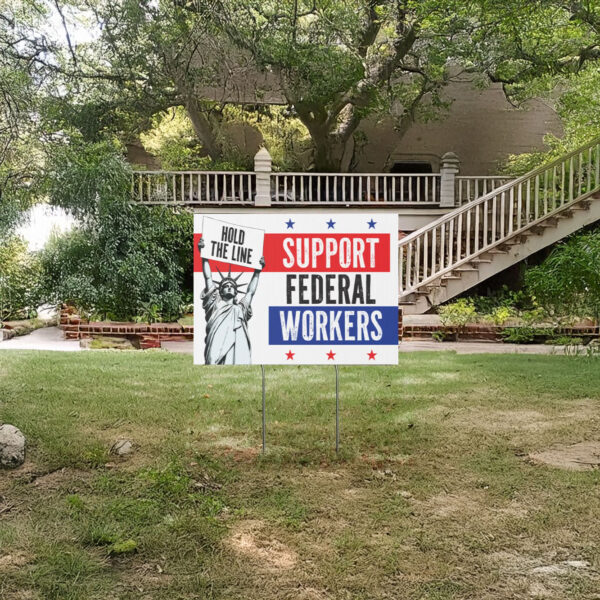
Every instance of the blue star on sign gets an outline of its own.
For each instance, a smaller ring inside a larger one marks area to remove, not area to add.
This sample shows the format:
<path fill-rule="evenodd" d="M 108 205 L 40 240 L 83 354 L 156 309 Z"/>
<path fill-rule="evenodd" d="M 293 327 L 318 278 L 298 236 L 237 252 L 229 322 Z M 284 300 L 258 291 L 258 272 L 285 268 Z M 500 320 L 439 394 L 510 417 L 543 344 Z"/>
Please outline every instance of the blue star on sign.
<path fill-rule="evenodd" d="M 286 224 L 288 229 L 293 229 L 295 222 L 291 220 L 291 218 L 284 224 Z"/>
<path fill-rule="evenodd" d="M 330 218 L 331 219 L 327 222 L 325 223 L 328 225 L 328 229 L 333 229 L 335 225 L 335 222 Z"/>
<path fill-rule="evenodd" d="M 369 225 L 369 229 L 375 229 L 376 222 L 371 218 L 371 220 L 366 223 Z"/>

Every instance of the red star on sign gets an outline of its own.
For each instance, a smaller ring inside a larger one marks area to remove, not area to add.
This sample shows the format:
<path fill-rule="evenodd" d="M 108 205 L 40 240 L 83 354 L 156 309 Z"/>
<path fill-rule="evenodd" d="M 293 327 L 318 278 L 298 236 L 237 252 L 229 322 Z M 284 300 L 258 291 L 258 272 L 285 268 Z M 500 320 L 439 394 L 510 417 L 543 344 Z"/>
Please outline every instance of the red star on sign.
<path fill-rule="evenodd" d="M 328 360 L 334 360 L 336 352 L 335 354 L 331 349 L 327 354 Z"/>
<path fill-rule="evenodd" d="M 286 353 L 287 360 L 293 360 L 294 358 L 295 352 L 294 354 L 291 350 Z"/>
<path fill-rule="evenodd" d="M 375 352 L 371 350 L 368 354 L 369 360 L 375 360 L 376 353 Z"/>

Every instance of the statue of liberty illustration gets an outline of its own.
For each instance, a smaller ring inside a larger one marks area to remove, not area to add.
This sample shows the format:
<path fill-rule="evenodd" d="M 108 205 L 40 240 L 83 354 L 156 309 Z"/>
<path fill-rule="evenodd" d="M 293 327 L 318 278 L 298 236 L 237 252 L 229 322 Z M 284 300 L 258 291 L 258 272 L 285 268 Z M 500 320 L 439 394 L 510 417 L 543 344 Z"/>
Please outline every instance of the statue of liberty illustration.
<path fill-rule="evenodd" d="M 251 364 L 251 344 L 248 332 L 248 321 L 252 316 L 251 302 L 258 286 L 259 276 L 265 264 L 264 257 L 260 259 L 261 269 L 255 269 L 249 284 L 242 284 L 237 282 L 244 273 L 231 277 L 231 266 L 226 277 L 217 269 L 220 279 L 217 285 L 213 280 L 209 260 L 202 258 L 202 265 L 205 282 L 205 288 L 201 295 L 202 303 L 206 318 L 205 359 L 205 365 L 232 365 Z M 245 295 L 238 300 L 239 289 L 248 285 Z M 204 240 L 200 239 L 198 246 L 200 253 L 204 246 Z"/>

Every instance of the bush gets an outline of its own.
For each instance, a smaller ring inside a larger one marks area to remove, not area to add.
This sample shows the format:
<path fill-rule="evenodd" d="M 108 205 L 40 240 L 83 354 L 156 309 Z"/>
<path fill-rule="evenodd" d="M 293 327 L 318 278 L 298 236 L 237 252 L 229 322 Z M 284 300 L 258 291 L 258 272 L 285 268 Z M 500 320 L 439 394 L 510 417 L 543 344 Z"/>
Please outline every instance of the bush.
<path fill-rule="evenodd" d="M 21 238 L 16 236 L 9 236 L 0 246 L 0 321 L 14 320 L 31 318 L 36 315 L 39 268 L 39 263 L 35 255 L 27 251 L 27 243 Z"/>
<path fill-rule="evenodd" d="M 63 148 L 53 157 L 53 171 L 48 184 L 52 203 L 65 208 L 80 219 L 80 225 L 67 234 L 54 237 L 40 254 L 41 274 L 40 293 L 44 300 L 55 303 L 65 302 L 75 305 L 86 317 L 130 320 L 151 307 L 153 320 L 176 320 L 184 311 L 190 299 L 192 283 L 192 255 L 193 224 L 191 213 L 177 214 L 167 208 L 130 205 L 130 173 L 116 146 L 106 143 L 80 146 L 79 154 L 73 147 Z"/>
<path fill-rule="evenodd" d="M 600 253 L 600 231 L 575 235 L 564 243 L 557 246 L 543 264 L 528 271 L 525 279 L 527 288 L 541 306 L 558 319 L 565 314 L 576 317 L 593 317 L 598 321 L 600 317 Z"/>
<path fill-rule="evenodd" d="M 438 312 L 442 325 L 452 327 L 463 328 L 466 324 L 475 320 L 477 315 L 473 300 L 469 298 L 462 298 L 452 303 L 448 304 L 439 307 Z"/>
<path fill-rule="evenodd" d="M 44 300 L 53 303 L 65 302 L 78 307 L 83 316 L 96 319 L 132 320 L 138 314 L 145 317 L 149 307 L 153 307 L 153 320 L 176 320 L 184 313 L 191 291 L 192 254 L 191 250 L 192 228 L 192 215 L 177 215 L 166 209 L 126 206 L 119 213 L 98 221 L 95 227 L 81 226 L 66 234 L 51 239 L 40 254 L 41 276 L 40 289 Z"/>

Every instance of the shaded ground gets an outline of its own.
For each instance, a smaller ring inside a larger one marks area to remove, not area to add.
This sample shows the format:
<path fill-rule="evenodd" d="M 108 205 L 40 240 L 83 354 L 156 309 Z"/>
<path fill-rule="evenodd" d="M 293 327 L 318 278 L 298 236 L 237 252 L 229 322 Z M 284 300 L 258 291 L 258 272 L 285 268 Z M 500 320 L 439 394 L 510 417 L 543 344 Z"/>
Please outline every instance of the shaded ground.
<path fill-rule="evenodd" d="M 600 361 L 560 356 L 460 356 L 449 353 L 401 354 L 399 367 L 341 368 L 342 452 L 336 458 L 333 447 L 333 369 L 267 367 L 268 453 L 260 456 L 260 368 L 194 368 L 189 357 L 160 352 L 95 352 L 79 354 L 12 352 L 0 353 L 0 416 L 21 428 L 30 441 L 29 460 L 21 470 L 0 473 L 0 599 L 327 599 L 488 600 L 532 598 L 586 600 L 599 599 L 600 470 L 593 468 L 577 471 L 539 462 L 539 455 L 596 449 L 600 438 Z M 123 458 L 108 454 L 116 439 L 132 439 L 135 451 Z"/>

